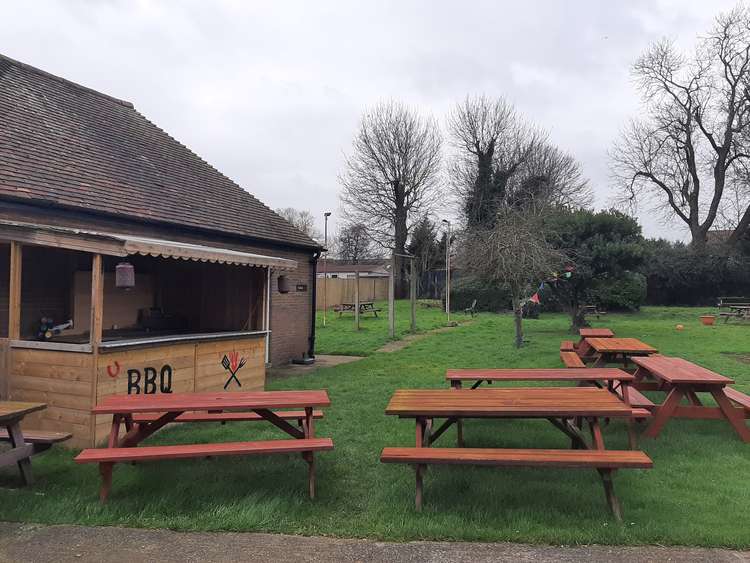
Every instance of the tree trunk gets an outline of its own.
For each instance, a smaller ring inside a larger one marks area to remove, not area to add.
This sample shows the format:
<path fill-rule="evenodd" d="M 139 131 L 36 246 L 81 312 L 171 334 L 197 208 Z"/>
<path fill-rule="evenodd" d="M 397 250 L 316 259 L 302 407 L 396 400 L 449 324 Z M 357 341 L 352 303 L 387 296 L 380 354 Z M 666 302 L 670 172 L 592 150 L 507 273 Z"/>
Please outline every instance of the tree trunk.
<path fill-rule="evenodd" d="M 396 255 L 395 290 L 395 295 L 396 299 L 402 299 L 406 298 L 408 291 L 407 273 L 406 268 L 405 259 L 402 255 L 406 254 L 406 246 L 408 234 L 407 227 L 407 212 L 403 205 L 395 210 L 394 233 L 394 251 Z"/>
<path fill-rule="evenodd" d="M 522 306 L 519 294 L 514 293 L 512 297 L 512 302 L 514 315 L 515 335 L 515 344 L 516 348 L 521 348 L 523 344 L 522 310 Z"/>
<path fill-rule="evenodd" d="M 571 301 L 569 304 L 569 311 L 571 322 L 570 333 L 577 334 L 579 329 L 590 326 L 585 317 L 585 312 L 580 303 L 578 292 L 574 290 Z"/>

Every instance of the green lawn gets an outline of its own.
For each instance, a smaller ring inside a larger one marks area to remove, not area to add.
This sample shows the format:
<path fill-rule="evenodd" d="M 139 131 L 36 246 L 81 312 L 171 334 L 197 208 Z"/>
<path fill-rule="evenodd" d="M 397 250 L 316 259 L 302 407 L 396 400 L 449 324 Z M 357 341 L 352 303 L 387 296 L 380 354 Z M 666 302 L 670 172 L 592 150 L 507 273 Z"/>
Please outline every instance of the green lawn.
<path fill-rule="evenodd" d="M 370 355 L 390 340 L 388 332 L 388 303 L 384 301 L 375 303 L 375 307 L 381 310 L 376 318 L 370 313 L 361 316 L 359 332 L 354 330 L 354 317 L 352 313 L 339 314 L 329 311 L 324 327 L 322 311 L 317 313 L 316 343 L 316 351 L 321 354 Z M 446 325 L 448 319 L 437 301 L 419 301 L 417 305 L 417 332 L 423 332 Z M 410 333 L 410 304 L 408 300 L 396 301 L 396 338 L 401 338 Z M 462 322 L 470 318 L 462 314 L 452 314 L 451 319 Z M 431 306 L 427 307 L 428 302 Z"/>
<path fill-rule="evenodd" d="M 413 445 L 414 422 L 384 416 L 384 409 L 393 390 L 402 387 L 446 387 L 443 378 L 446 367 L 519 366 L 559 367 L 558 345 L 567 335 L 567 320 L 561 315 L 543 315 L 542 319 L 525 323 L 529 345 L 520 351 L 513 349 L 511 317 L 483 314 L 470 324 L 427 337 L 396 353 L 371 353 L 384 338 L 374 334 L 341 349 L 348 336 L 343 326 L 331 325 L 321 337 L 322 350 L 372 354 L 356 363 L 318 371 L 310 375 L 267 382 L 269 389 L 328 388 L 333 405 L 316 427 L 318 436 L 332 436 L 336 450 L 318 455 L 318 499 L 310 502 L 306 496 L 306 466 L 298 456 L 265 458 L 222 458 L 116 466 L 112 499 L 104 507 L 97 502 L 98 469 L 73 465 L 70 452 L 58 447 L 34 460 L 38 484 L 28 489 L 13 488 L 18 482 L 14 470 L 0 472 L 0 519 L 50 523 L 69 523 L 209 530 L 237 530 L 379 538 L 395 540 L 427 539 L 572 543 L 678 544 L 750 548 L 750 445 L 742 444 L 727 424 L 715 421 L 676 421 L 668 425 L 658 440 L 645 440 L 642 445 L 655 462 L 654 470 L 621 471 L 614 482 L 623 506 L 624 524 L 619 526 L 609 515 L 598 476 L 594 471 L 431 467 L 425 478 L 425 511 L 417 513 L 413 510 L 414 476 L 410 467 L 381 465 L 377 459 L 383 445 Z M 683 356 L 738 379 L 738 388 L 750 393 L 750 325 L 701 326 L 696 317 L 703 310 L 651 308 L 637 315 L 611 315 L 595 325 L 612 327 L 619 335 L 639 337 L 667 354 Z M 466 422 L 465 437 L 469 446 L 568 447 L 567 440 L 548 423 L 523 421 Z M 279 436 L 278 431 L 249 423 L 222 426 L 194 425 L 170 429 L 153 438 L 153 442 L 228 440 Z M 624 424 L 614 422 L 604 429 L 608 447 L 627 447 Z M 452 446 L 456 431 L 450 430 L 441 440 Z M 683 332 L 674 330 L 677 322 L 686 325 Z"/>

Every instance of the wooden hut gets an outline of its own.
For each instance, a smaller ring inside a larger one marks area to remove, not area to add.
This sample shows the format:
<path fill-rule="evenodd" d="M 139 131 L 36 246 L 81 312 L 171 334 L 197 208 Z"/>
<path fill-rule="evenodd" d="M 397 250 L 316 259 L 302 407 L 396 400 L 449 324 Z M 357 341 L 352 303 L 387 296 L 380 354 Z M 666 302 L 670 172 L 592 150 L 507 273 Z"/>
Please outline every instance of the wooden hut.
<path fill-rule="evenodd" d="M 314 281 L 320 246 L 137 112 L 132 105 L 0 55 L 0 348 L 0 398 L 48 403 L 48 409 L 26 419 L 27 427 L 73 432 L 72 447 L 90 446 L 106 437 L 108 421 L 94 419 L 89 410 L 104 396 L 115 393 L 166 393 L 209 390 L 247 391 L 264 388 L 266 365 L 314 355 Z"/>

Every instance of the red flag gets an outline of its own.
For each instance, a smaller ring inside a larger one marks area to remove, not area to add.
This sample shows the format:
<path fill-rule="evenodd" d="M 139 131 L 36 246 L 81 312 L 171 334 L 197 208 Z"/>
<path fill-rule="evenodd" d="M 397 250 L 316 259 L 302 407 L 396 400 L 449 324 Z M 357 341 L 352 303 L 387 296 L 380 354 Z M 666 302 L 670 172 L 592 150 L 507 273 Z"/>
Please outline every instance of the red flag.
<path fill-rule="evenodd" d="M 530 301 L 534 303 L 538 304 L 540 303 L 540 299 L 538 293 L 535 293 L 530 297 Z"/>

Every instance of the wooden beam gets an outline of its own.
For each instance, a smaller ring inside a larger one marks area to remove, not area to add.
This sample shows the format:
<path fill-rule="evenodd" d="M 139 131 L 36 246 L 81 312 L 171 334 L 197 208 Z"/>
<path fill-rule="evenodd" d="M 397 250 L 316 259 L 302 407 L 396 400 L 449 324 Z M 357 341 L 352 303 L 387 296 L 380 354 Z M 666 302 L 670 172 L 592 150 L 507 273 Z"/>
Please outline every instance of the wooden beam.
<path fill-rule="evenodd" d="M 22 244 L 16 241 L 11 241 L 10 246 L 10 259 L 9 300 L 8 338 L 12 340 L 16 340 L 20 339 L 21 310 L 22 276 Z"/>
<path fill-rule="evenodd" d="M 90 343 L 94 348 L 100 344 L 102 340 L 103 302 L 103 285 L 102 254 L 94 254 L 92 258 L 91 304 Z"/>

